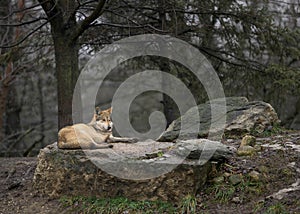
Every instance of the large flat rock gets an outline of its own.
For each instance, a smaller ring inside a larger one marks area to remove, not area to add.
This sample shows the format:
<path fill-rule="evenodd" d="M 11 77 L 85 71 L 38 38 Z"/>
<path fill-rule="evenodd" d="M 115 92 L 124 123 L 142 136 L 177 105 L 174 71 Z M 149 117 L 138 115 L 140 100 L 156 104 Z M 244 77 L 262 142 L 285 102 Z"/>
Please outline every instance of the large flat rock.
<path fill-rule="evenodd" d="M 167 129 L 159 138 L 158 141 L 174 141 L 178 138 L 183 139 L 201 138 L 206 137 L 210 134 L 213 136 L 219 136 L 220 129 L 226 134 L 231 136 L 233 135 L 240 136 L 246 133 L 251 133 L 255 135 L 255 133 L 261 133 L 266 130 L 279 123 L 281 123 L 273 107 L 268 103 L 261 101 L 255 101 L 249 102 L 247 98 L 243 97 L 228 97 L 225 99 L 226 103 L 226 109 L 218 115 L 218 119 L 223 118 L 225 122 L 224 126 L 219 129 L 211 129 L 211 127 L 218 127 L 219 120 L 212 121 L 211 117 L 212 110 L 223 109 L 222 105 L 225 104 L 224 100 L 218 99 L 201 104 L 192 108 L 179 118 L 173 121 Z M 188 130 L 181 130 L 182 123 L 184 123 Z M 189 130 L 197 130 L 197 133 L 193 133 Z M 199 112 L 199 119 L 196 116 Z"/>
<path fill-rule="evenodd" d="M 133 144 L 126 144 L 122 143 L 114 144 L 114 149 L 82 150 L 64 150 L 58 149 L 56 143 L 50 145 L 41 150 L 38 159 L 38 163 L 34 177 L 34 187 L 38 193 L 53 197 L 70 196 L 74 196 L 78 195 L 83 196 L 110 197 L 123 196 L 135 200 L 159 200 L 170 201 L 176 203 L 189 194 L 195 194 L 205 183 L 213 161 L 220 162 L 231 156 L 230 150 L 224 145 L 218 142 L 201 139 L 182 141 L 177 143 L 148 141 L 140 142 Z"/>

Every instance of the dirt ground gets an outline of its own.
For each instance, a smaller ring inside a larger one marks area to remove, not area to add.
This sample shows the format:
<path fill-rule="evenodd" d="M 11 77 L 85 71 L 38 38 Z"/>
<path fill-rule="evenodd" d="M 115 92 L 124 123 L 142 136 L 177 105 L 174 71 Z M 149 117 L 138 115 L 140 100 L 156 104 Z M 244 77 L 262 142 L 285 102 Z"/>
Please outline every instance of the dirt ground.
<path fill-rule="evenodd" d="M 200 191 L 196 197 L 197 201 L 197 213 L 300 213 L 300 132 L 290 132 L 270 137 L 261 138 L 257 138 L 257 142 L 258 146 L 262 146 L 260 151 L 251 156 L 235 156 L 215 172 L 213 176 L 208 183 L 206 188 Z M 40 196 L 36 194 L 32 187 L 32 181 L 37 163 L 37 158 L 0 158 L 0 213 L 6 214 L 15 213 L 74 213 L 64 207 L 58 199 L 51 199 L 45 196 Z M 229 178 L 232 175 L 238 175 L 242 182 L 232 185 Z M 224 143 L 229 144 L 237 148 L 241 140 L 227 139 Z M 249 174 L 254 171 L 258 173 L 258 178 L 252 182 Z M 221 179 L 221 181 L 216 181 L 216 177 Z"/>

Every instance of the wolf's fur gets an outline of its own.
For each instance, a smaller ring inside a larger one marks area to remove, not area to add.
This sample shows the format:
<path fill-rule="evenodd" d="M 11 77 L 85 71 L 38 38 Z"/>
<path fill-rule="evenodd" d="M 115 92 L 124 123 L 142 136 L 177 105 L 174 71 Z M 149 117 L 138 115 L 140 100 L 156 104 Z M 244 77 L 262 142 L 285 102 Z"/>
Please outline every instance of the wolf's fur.
<path fill-rule="evenodd" d="M 97 107 L 94 114 L 93 118 L 91 122 L 87 124 L 76 124 L 72 126 L 68 126 L 61 129 L 58 134 L 58 147 L 61 149 L 98 149 L 111 148 L 114 146 L 106 143 L 118 142 L 135 143 L 137 140 L 133 138 L 120 138 L 112 136 L 112 130 L 113 124 L 111 118 L 112 108 L 102 111 Z"/>

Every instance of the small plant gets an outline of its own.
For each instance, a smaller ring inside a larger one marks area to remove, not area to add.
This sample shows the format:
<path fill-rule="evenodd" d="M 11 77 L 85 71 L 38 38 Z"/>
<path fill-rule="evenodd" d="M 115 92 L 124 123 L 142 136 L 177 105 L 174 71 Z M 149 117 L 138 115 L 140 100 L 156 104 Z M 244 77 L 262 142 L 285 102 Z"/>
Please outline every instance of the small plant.
<path fill-rule="evenodd" d="M 196 208 L 197 202 L 195 196 L 193 196 L 190 194 L 188 194 L 182 201 L 180 207 L 181 208 L 180 213 L 185 214 L 195 214 L 196 212 Z"/>
<path fill-rule="evenodd" d="M 225 203 L 229 201 L 233 196 L 235 192 L 235 187 L 233 186 L 228 186 L 227 188 L 225 187 L 220 187 L 217 189 L 216 190 L 216 196 L 215 196 L 217 200 L 222 201 L 220 202 L 225 202 Z"/>
<path fill-rule="evenodd" d="M 157 157 L 161 157 L 165 154 L 164 153 L 163 151 L 159 151 L 157 154 Z"/>
<path fill-rule="evenodd" d="M 59 199 L 59 200 L 62 205 L 66 207 L 69 206 L 73 205 L 72 199 L 65 196 L 64 196 Z"/>
<path fill-rule="evenodd" d="M 206 192 L 214 195 L 214 199 L 219 202 L 223 203 L 227 203 L 233 196 L 235 192 L 236 188 L 235 186 L 227 184 L 217 184 L 219 185 L 215 185 L 209 188 L 208 188 Z"/>
<path fill-rule="evenodd" d="M 267 208 L 266 214 L 284 214 L 288 213 L 285 208 L 284 205 L 280 204 L 282 203 L 278 203 L 276 204 L 271 206 Z"/>
<path fill-rule="evenodd" d="M 145 214 L 156 213 L 176 213 L 176 208 L 170 204 L 165 202 L 159 201 L 153 201 L 155 202 L 147 201 L 133 201 L 123 197 L 114 198 L 110 199 L 98 199 L 95 197 L 83 197 L 79 196 L 73 197 L 65 197 L 60 198 L 61 203 L 72 212 L 90 214 L 99 213 L 103 214 L 126 213 L 141 213 Z"/>
<path fill-rule="evenodd" d="M 253 209 L 253 213 L 257 213 L 263 208 L 265 204 L 264 201 L 260 201 L 256 203 Z"/>

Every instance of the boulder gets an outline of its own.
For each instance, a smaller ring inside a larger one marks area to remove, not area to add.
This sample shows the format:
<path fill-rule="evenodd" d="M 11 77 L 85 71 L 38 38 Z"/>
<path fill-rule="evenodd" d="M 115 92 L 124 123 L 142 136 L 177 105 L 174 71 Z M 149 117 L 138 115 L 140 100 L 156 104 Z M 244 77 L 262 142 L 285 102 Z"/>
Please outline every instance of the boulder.
<path fill-rule="evenodd" d="M 261 176 L 260 173 L 254 170 L 252 171 L 248 174 L 248 175 L 252 181 L 258 182 L 259 181 Z"/>
<path fill-rule="evenodd" d="M 226 123 L 224 128 L 224 132 L 226 135 L 233 136 L 249 133 L 255 134 L 256 133 L 261 133 L 276 124 L 281 123 L 273 107 L 268 103 L 261 101 L 256 101 L 250 102 L 244 97 L 226 97 L 226 109 L 225 114 L 219 115 L 219 118 L 226 118 Z M 180 139 L 191 139 L 196 137 L 201 138 L 206 137 L 210 134 L 214 135 L 214 132 L 217 136 L 220 130 L 210 130 L 211 124 L 214 125 L 219 121 L 211 121 L 211 109 L 222 109 L 221 105 L 225 102 L 220 99 L 216 99 L 194 107 L 187 111 L 184 115 L 172 122 L 165 132 L 164 131 L 157 141 L 169 141 L 167 142 L 175 141 L 180 135 Z M 187 123 L 186 127 L 192 127 L 199 126 L 199 130 L 196 135 L 188 130 L 181 130 L 181 123 L 183 120 L 185 124 Z M 199 118 L 194 118 L 198 111 L 199 113 Z"/>
<path fill-rule="evenodd" d="M 122 196 L 135 200 L 161 200 L 176 203 L 186 196 L 190 194 L 194 195 L 205 183 L 212 165 L 211 160 L 219 162 L 230 157 L 231 153 L 227 147 L 221 143 L 204 139 L 195 139 L 197 140 L 183 141 L 176 143 L 149 141 L 139 142 L 135 144 L 126 144 L 122 143 L 114 144 L 113 149 L 81 150 L 62 150 L 57 148 L 57 143 L 52 144 L 41 150 L 38 156 L 38 164 L 34 176 L 33 185 L 38 194 L 45 195 L 55 198 L 63 196 L 94 196 L 102 198 Z"/>

